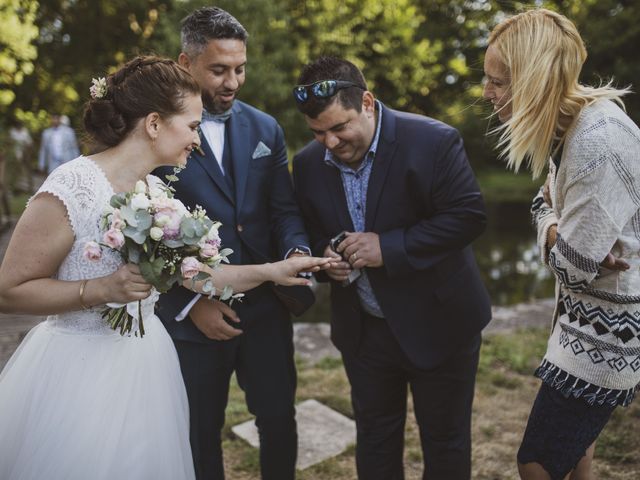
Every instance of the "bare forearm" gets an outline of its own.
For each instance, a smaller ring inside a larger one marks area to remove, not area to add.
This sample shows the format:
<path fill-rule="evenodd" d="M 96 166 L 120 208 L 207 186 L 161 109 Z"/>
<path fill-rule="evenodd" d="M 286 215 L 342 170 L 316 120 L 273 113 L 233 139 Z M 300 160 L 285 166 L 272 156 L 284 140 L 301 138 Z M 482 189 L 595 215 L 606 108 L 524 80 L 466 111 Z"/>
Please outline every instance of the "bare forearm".
<path fill-rule="evenodd" d="M 223 264 L 212 270 L 207 266 L 205 271 L 210 274 L 213 284 L 217 291 L 221 291 L 226 286 L 231 287 L 234 292 L 242 292 L 253 289 L 270 278 L 269 274 L 271 263 L 256 265 L 229 265 Z M 196 282 L 192 289 L 190 282 L 186 281 L 184 286 L 198 292 L 202 293 L 202 289 L 205 281 Z"/>
<path fill-rule="evenodd" d="M 7 313 L 13 313 L 39 315 L 49 315 L 84 309 L 83 306 L 88 307 L 103 304 L 107 302 L 99 279 L 87 280 L 82 293 L 82 302 L 80 298 L 80 289 L 83 281 L 65 281 L 48 278 L 30 280 L 18 285 L 10 287 L 0 286 L 0 311 Z"/>

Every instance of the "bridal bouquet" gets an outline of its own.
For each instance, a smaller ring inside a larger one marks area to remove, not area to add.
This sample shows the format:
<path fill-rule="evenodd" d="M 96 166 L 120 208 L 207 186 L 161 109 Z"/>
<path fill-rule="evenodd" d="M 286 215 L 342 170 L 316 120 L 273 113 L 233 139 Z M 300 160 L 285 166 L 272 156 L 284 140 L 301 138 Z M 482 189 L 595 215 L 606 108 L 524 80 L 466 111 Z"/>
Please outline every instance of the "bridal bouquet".
<path fill-rule="evenodd" d="M 160 293 L 166 292 L 175 284 L 183 284 L 183 278 L 192 281 L 205 280 L 203 291 L 211 296 L 217 293 L 207 273 L 200 271 L 200 265 L 205 264 L 214 268 L 222 262 L 228 262 L 227 256 L 232 253 L 232 249 L 220 249 L 221 243 L 218 231 L 221 224 L 208 218 L 204 209 L 198 206 L 191 212 L 181 201 L 173 197 L 173 189 L 153 175 L 148 175 L 145 181 L 137 181 L 134 191 L 113 195 L 101 218 L 101 228 L 105 231 L 101 243 L 89 242 L 85 246 L 85 257 L 93 259 L 100 258 L 100 250 L 102 246 L 118 251 L 126 263 L 138 264 L 143 277 Z M 122 335 L 131 333 L 145 335 L 140 300 L 126 304 L 108 304 L 103 316 L 114 330 L 119 330 Z M 237 298 L 228 285 L 218 294 L 221 300 Z M 178 180 L 174 175 L 166 177 L 171 181 Z"/>

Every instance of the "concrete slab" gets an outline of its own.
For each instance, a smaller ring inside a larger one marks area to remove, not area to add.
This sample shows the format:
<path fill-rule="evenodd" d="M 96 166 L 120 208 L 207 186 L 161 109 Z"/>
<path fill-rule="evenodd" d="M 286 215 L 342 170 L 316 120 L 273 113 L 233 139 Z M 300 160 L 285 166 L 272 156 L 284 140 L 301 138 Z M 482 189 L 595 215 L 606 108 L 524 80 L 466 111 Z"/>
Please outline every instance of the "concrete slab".
<path fill-rule="evenodd" d="M 294 335 L 295 353 L 306 362 L 310 365 L 314 365 L 325 358 L 340 358 L 340 353 L 332 344 L 330 338 L 330 325 L 327 323 L 294 323 Z"/>
<path fill-rule="evenodd" d="M 355 443 L 356 437 L 356 429 L 354 421 L 313 399 L 309 399 L 296 405 L 296 418 L 298 426 L 298 452 L 297 469 L 302 470 L 342 453 L 346 448 Z M 259 447 L 258 433 L 253 420 L 232 427 L 232 431 L 255 448 Z"/>

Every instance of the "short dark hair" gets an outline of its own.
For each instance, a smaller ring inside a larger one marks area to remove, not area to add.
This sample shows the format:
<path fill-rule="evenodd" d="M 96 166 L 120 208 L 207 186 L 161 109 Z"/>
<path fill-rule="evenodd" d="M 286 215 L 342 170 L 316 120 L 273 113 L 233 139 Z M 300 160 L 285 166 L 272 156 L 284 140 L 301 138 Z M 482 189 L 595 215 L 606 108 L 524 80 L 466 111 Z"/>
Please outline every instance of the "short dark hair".
<path fill-rule="evenodd" d="M 194 11 L 182 20 L 181 25 L 181 41 L 182 51 L 188 55 L 194 57 L 200 54 L 206 46 L 210 40 L 219 39 L 235 39 L 246 43 L 248 36 L 247 31 L 237 19 L 227 12 L 217 7 L 202 7 Z"/>
<path fill-rule="evenodd" d="M 138 120 L 153 112 L 157 112 L 160 116 L 165 118 L 183 112 L 184 105 L 183 100 L 189 94 L 200 95 L 200 88 L 188 72 L 172 60 L 153 56 L 139 56 L 128 62 L 114 73 L 106 77 L 106 92 L 98 98 L 92 98 L 86 103 L 83 120 L 85 130 L 98 150 L 116 146 L 129 135 Z"/>
<path fill-rule="evenodd" d="M 359 114 L 362 110 L 362 98 L 363 90 L 368 90 L 365 78 L 360 70 L 352 62 L 336 57 L 324 56 L 304 66 L 298 80 L 298 85 L 307 85 L 323 80 L 342 80 L 352 82 L 362 87 L 350 87 L 339 90 L 337 94 L 330 98 L 320 99 L 310 95 L 306 102 L 297 104 L 299 111 L 311 118 L 315 118 L 336 101 L 345 109 L 355 109 Z"/>

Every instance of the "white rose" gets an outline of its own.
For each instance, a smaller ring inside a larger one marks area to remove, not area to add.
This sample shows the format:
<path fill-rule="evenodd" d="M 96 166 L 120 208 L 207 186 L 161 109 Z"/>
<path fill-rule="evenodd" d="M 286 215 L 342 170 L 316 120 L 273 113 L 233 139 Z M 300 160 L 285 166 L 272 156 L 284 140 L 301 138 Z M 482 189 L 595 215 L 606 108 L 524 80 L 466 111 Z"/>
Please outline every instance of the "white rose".
<path fill-rule="evenodd" d="M 155 225 L 159 227 L 163 227 L 167 225 L 171 220 L 171 219 L 168 215 L 164 215 L 160 214 L 162 215 L 157 215 L 154 219 L 154 221 Z"/>
<path fill-rule="evenodd" d="M 150 236 L 153 240 L 157 241 L 161 240 L 164 234 L 163 230 L 161 228 L 157 227 L 152 227 L 149 232 Z"/>
<path fill-rule="evenodd" d="M 146 191 L 146 185 L 144 181 L 140 180 L 138 180 L 135 185 L 135 190 L 134 188 L 135 193 L 140 194 L 144 194 Z"/>
<path fill-rule="evenodd" d="M 137 193 L 132 196 L 130 205 L 133 210 L 145 210 L 149 208 L 151 204 L 147 196 L 143 193 Z"/>
<path fill-rule="evenodd" d="M 214 222 L 206 236 L 207 239 L 212 240 L 220 240 L 219 234 L 218 230 L 222 223 L 218 222 Z"/>

